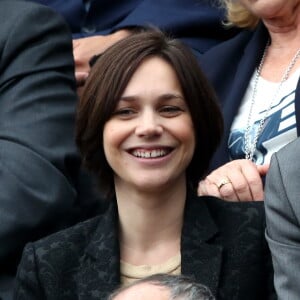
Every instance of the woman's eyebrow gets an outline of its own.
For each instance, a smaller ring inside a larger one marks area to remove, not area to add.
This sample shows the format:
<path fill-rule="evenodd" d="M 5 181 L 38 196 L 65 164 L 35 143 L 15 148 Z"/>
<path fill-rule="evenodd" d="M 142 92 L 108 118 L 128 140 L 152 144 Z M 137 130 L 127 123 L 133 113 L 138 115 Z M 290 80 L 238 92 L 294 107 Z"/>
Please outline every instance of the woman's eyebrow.
<path fill-rule="evenodd" d="M 121 97 L 119 101 L 119 102 L 121 101 L 130 102 L 137 100 L 139 97 L 135 95 L 132 95 L 128 96 L 121 96 Z"/>
<path fill-rule="evenodd" d="M 179 99 L 184 100 L 184 96 L 178 93 L 166 93 L 158 96 L 157 99 L 160 100 L 167 101 L 173 99 Z M 124 101 L 129 102 L 134 101 L 140 98 L 138 95 L 130 95 L 126 96 L 121 96 L 120 101 Z"/>
<path fill-rule="evenodd" d="M 179 99 L 184 100 L 184 99 L 183 95 L 182 95 L 178 93 L 165 93 L 167 94 L 163 94 L 158 97 L 158 99 L 164 100 Z"/>

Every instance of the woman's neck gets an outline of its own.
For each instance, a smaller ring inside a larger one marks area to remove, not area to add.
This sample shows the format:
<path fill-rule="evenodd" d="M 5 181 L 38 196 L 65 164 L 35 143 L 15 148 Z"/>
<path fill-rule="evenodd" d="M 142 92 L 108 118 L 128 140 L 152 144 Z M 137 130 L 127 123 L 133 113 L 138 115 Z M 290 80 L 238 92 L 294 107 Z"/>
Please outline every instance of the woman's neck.
<path fill-rule="evenodd" d="M 262 20 L 267 28 L 271 38 L 271 47 L 280 51 L 287 49 L 291 49 L 294 45 L 294 49 L 299 48 L 300 26 L 300 4 L 298 3 L 292 7 L 287 5 L 276 13 L 276 16 L 273 15 L 269 17 L 265 16 Z"/>
<path fill-rule="evenodd" d="M 275 82 L 280 82 L 284 73 L 295 55 L 300 48 L 300 7 L 298 4 L 297 9 L 298 14 L 294 15 L 286 22 L 278 17 L 273 19 L 267 20 L 263 20 L 269 32 L 270 36 L 270 45 L 268 49 L 264 64 L 261 72 L 261 76 L 267 80 Z M 291 76 L 300 66 L 300 60 L 297 60 L 293 68 L 290 73 Z"/>
<path fill-rule="evenodd" d="M 296 0 L 294 5 L 290 4 L 282 5 L 284 4 L 279 5 L 274 3 L 274 6 L 271 5 L 270 9 L 268 11 L 265 7 L 261 15 L 261 17 L 271 36 L 273 35 L 277 35 L 285 38 L 290 35 L 294 35 L 298 30 L 300 23 L 300 4 Z"/>
<path fill-rule="evenodd" d="M 129 263 L 138 265 L 143 264 L 158 264 L 177 254 L 180 250 L 180 241 L 186 196 L 186 182 L 181 180 L 178 184 L 173 184 L 172 187 L 167 188 L 163 191 L 149 193 L 140 191 L 126 187 L 116 187 L 120 229 L 120 237 L 121 259 Z"/>

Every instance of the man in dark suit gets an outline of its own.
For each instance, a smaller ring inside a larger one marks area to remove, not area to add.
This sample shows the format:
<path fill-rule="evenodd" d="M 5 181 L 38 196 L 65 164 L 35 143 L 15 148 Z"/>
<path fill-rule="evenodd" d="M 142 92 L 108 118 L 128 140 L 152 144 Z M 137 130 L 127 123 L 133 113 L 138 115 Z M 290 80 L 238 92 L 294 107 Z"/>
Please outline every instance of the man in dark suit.
<path fill-rule="evenodd" d="M 0 154 L 0 299 L 9 299 L 8 291 L 25 243 L 77 222 L 81 210 L 77 190 L 77 175 L 80 162 L 73 138 L 75 105 L 77 100 L 75 85 L 71 35 L 67 26 L 62 19 L 48 8 L 34 3 L 7 0 L 0 3 Z"/>
<path fill-rule="evenodd" d="M 269 171 L 266 178 L 265 195 L 265 203 L 267 222 L 267 228 L 266 235 L 272 255 L 274 270 L 275 288 L 279 299 L 298 300 L 300 293 L 300 232 L 300 217 L 299 184 L 300 172 L 299 168 L 300 146 L 300 140 L 299 138 L 283 148 L 273 155 Z"/>
<path fill-rule="evenodd" d="M 76 76 L 78 84 L 83 83 L 89 71 L 89 61 L 92 56 L 102 53 L 108 47 L 117 41 L 129 35 L 132 31 L 143 27 L 147 25 L 153 25 L 171 34 L 172 36 L 180 39 L 193 49 L 196 54 L 199 55 L 218 43 L 230 37 L 237 31 L 225 29 L 222 24 L 224 17 L 224 12 L 209 0 L 162 0 L 158 1 L 148 0 L 127 0 L 125 1 L 113 0 L 27 0 L 41 3 L 52 8 L 63 16 L 69 25 L 72 31 L 74 40 L 74 54 L 76 66 Z"/>

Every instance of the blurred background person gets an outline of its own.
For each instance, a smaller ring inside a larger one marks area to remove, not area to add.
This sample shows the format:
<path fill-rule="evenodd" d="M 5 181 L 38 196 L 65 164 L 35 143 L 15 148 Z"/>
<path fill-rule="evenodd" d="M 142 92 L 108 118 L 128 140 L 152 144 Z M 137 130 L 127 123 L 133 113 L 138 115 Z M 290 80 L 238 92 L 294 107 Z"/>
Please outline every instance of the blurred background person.
<path fill-rule="evenodd" d="M 228 24 L 245 29 L 232 39 L 217 46 L 205 53 L 201 59 L 201 65 L 216 91 L 221 104 L 225 123 L 225 132 L 223 140 L 214 157 L 211 166 L 212 171 L 199 186 L 199 195 L 213 195 L 229 200 L 239 201 L 262 200 L 264 196 L 262 179 L 267 172 L 271 155 L 285 145 L 295 139 L 299 135 L 300 117 L 299 81 L 300 67 L 300 0 L 222 0 L 227 10 Z"/>
<path fill-rule="evenodd" d="M 47 7 L 32 3 L 5 0 L 0 2 L 0 153 L 0 191 L 0 299 L 8 299 L 16 269 L 25 243 L 32 241 L 57 230 L 67 227 L 81 219 L 91 199 L 86 195 L 79 200 L 79 176 L 80 158 L 74 140 L 74 123 L 77 98 L 75 89 L 74 66 L 72 55 L 72 43 L 71 34 L 63 19 Z"/>
<path fill-rule="evenodd" d="M 129 0 L 125 1 L 113 0 L 25 0 L 37 2 L 52 8 L 63 16 L 69 25 L 73 35 L 73 49 L 76 67 L 76 76 L 78 85 L 83 85 L 90 70 L 89 61 L 95 55 L 101 54 L 104 50 L 119 40 L 141 29 L 146 26 L 152 25 L 170 34 L 174 37 L 179 38 L 194 50 L 199 55 L 218 43 L 227 39 L 236 33 L 237 29 L 225 29 L 222 25 L 222 20 L 224 20 L 224 10 L 219 7 L 216 2 L 208 0 L 162 0 L 158 1 L 148 0 Z"/>

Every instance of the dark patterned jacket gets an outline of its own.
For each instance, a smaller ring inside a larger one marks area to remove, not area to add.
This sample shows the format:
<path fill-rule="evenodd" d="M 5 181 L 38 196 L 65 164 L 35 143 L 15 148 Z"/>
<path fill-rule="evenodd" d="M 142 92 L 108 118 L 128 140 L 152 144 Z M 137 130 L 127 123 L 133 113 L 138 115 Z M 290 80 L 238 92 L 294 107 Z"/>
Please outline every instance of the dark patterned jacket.
<path fill-rule="evenodd" d="M 265 222 L 263 202 L 232 203 L 223 201 L 212 197 L 199 197 L 189 196 L 186 204 L 184 225 L 182 230 L 181 249 L 182 260 L 181 265 L 183 274 L 194 276 L 197 281 L 207 285 L 217 297 L 217 299 L 246 300 L 273 299 L 273 272 L 270 262 L 270 256 L 264 236 Z M 18 270 L 15 294 L 15 299 L 51 299 L 55 300 L 80 299 L 106 299 L 107 295 L 119 285 L 120 281 L 118 231 L 118 222 L 116 204 L 114 200 L 106 213 L 97 217 L 27 245 L 24 250 L 22 259 Z"/>

